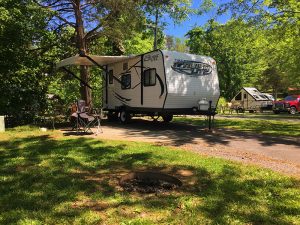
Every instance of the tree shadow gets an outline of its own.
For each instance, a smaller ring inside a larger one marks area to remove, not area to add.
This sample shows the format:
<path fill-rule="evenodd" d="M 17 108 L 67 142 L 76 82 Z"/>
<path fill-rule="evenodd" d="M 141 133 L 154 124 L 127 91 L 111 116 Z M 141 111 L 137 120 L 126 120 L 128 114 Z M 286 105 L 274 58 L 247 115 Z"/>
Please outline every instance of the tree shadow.
<path fill-rule="evenodd" d="M 204 166 L 182 165 L 175 162 L 168 164 L 164 163 L 163 157 L 148 149 L 156 148 L 149 145 L 147 150 L 130 149 L 124 144 L 102 142 L 96 139 L 80 138 L 73 138 L 55 139 L 50 136 L 45 135 L 21 138 L 17 138 L 10 141 L 0 141 L 1 156 L 0 161 L 0 223 L 6 224 L 17 223 L 27 218 L 35 218 L 41 222 L 54 223 L 73 223 L 76 218 L 80 217 L 86 212 L 109 213 L 124 219 L 131 219 L 145 212 L 168 210 L 168 214 L 162 216 L 162 221 L 166 223 L 178 220 L 187 225 L 189 220 L 200 221 L 199 214 L 212 223 L 228 224 L 228 218 L 234 218 L 244 223 L 263 224 L 289 224 L 290 222 L 286 215 L 296 217 L 299 209 L 288 203 L 300 198 L 285 192 L 278 192 L 278 190 L 299 188 L 299 182 L 282 179 L 270 178 L 246 178 L 242 177 L 243 172 L 236 166 L 226 163 L 219 165 L 219 169 L 208 168 Z M 121 176 L 129 172 L 147 170 L 162 172 L 175 176 L 182 180 L 184 184 L 180 189 L 166 193 L 146 194 L 144 195 L 123 191 L 118 182 Z M 143 207 L 143 212 L 136 211 L 137 207 Z M 263 211 L 257 211 L 256 207 L 262 207 Z"/>
<path fill-rule="evenodd" d="M 175 146 L 180 146 L 188 143 L 193 144 L 197 143 L 197 140 L 205 140 L 209 145 L 222 144 L 227 145 L 229 142 L 226 135 L 216 135 L 210 132 L 207 132 L 207 127 L 205 124 L 197 125 L 188 124 L 184 123 L 172 122 L 171 123 L 155 122 L 147 120 L 139 119 L 134 119 L 131 123 L 124 125 L 117 122 L 111 122 L 103 121 L 101 125 L 119 129 L 117 130 L 126 130 L 126 135 L 133 137 L 139 137 L 143 136 L 147 138 L 160 139 L 160 140 L 169 142 Z"/>
<path fill-rule="evenodd" d="M 246 139 L 257 141 L 263 146 L 273 146 L 279 144 L 288 145 L 298 147 L 300 147 L 300 139 L 296 137 L 277 136 L 265 135 L 251 132 L 239 131 L 229 129 L 225 129 L 219 126 L 214 130 L 217 132 L 208 132 L 205 124 L 201 121 L 195 125 L 187 122 L 173 122 L 168 124 L 160 122 L 155 122 L 141 119 L 137 119 L 125 125 L 115 122 L 114 123 L 103 121 L 103 125 L 121 130 L 126 130 L 126 135 L 133 137 L 145 136 L 147 138 L 152 138 L 159 139 L 170 142 L 171 145 L 178 146 L 186 144 L 196 144 L 199 140 L 203 141 L 210 146 L 213 146 L 218 144 L 225 145 L 230 145 L 231 142 L 235 140 Z M 293 129 L 292 124 L 290 128 L 291 132 Z"/>

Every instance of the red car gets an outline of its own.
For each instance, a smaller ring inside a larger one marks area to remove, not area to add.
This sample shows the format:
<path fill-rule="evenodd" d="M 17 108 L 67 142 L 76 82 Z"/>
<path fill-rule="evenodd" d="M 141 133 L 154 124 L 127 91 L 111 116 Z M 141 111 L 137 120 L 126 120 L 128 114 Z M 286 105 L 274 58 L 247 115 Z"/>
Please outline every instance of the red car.
<path fill-rule="evenodd" d="M 273 107 L 273 111 L 276 115 L 277 114 L 281 112 L 288 112 L 291 114 L 295 114 L 298 112 L 300 112 L 300 95 L 292 95 L 284 98 L 284 100 L 279 101 L 275 101 Z"/>

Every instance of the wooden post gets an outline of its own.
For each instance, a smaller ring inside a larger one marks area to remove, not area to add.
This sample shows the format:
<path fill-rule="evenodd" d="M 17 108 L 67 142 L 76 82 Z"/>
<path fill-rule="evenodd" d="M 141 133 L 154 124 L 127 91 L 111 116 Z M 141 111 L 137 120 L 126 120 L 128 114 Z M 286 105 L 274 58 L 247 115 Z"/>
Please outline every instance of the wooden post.
<path fill-rule="evenodd" d="M 211 118 L 212 114 L 212 106 L 211 108 L 212 104 L 212 101 L 209 101 L 209 119 L 208 117 L 209 121 L 208 120 L 209 124 L 209 131 L 211 131 L 212 127 L 212 122 Z"/>

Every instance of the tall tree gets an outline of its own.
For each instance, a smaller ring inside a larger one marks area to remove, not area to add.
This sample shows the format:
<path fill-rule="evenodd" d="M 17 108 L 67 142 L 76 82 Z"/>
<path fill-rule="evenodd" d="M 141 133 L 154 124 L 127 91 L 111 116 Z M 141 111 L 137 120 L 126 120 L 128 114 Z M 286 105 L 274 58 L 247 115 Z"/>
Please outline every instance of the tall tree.
<path fill-rule="evenodd" d="M 33 119 L 35 113 L 42 110 L 45 106 L 45 99 L 49 77 L 46 76 L 49 71 L 51 64 L 54 59 L 52 53 L 56 54 L 59 52 L 46 53 L 44 50 L 56 44 L 56 37 L 46 29 L 47 25 L 47 21 L 51 16 L 47 11 L 38 7 L 30 1 L 8 0 L 2 0 L 0 4 L 0 77 L 1 81 L 0 86 L 0 114 L 5 115 L 12 116 L 20 123 L 29 121 Z M 60 49 L 58 45 L 56 50 Z"/>
<path fill-rule="evenodd" d="M 158 8 L 160 13 L 167 12 L 176 20 L 182 19 L 187 8 L 187 4 L 190 0 L 179 1 L 177 0 L 172 1 L 168 0 L 163 1 L 131 0 L 111 0 L 107 1 L 101 0 L 97 0 L 93 1 L 89 0 L 34 0 L 39 6 L 53 12 L 53 17 L 49 26 L 53 29 L 61 29 L 62 27 L 69 26 L 73 28 L 75 32 L 76 47 L 81 55 L 89 53 L 90 45 L 100 37 L 107 37 L 107 41 L 112 47 L 111 54 L 118 55 L 124 54 L 125 50 L 123 44 L 124 36 L 129 35 L 134 31 L 142 29 L 146 23 L 146 16 L 151 14 L 153 7 Z M 84 85 L 81 89 L 81 96 L 89 104 L 91 104 L 91 90 Z M 87 83 L 89 82 L 90 76 L 87 67 L 81 65 L 80 72 L 81 79 Z"/>
<path fill-rule="evenodd" d="M 234 18 L 239 18 L 241 17 L 245 19 L 266 24 L 275 23 L 282 23 L 288 21 L 294 20 L 300 17 L 300 2 L 297 0 L 238 0 L 230 0 L 225 3 L 221 4 L 219 8 L 219 15 L 229 10 Z"/>
<path fill-rule="evenodd" d="M 153 28 L 154 34 L 153 48 L 155 49 L 163 42 L 165 38 L 161 35 L 166 23 L 162 22 L 161 19 L 164 15 L 168 15 L 171 19 L 172 18 L 174 23 L 177 24 L 188 18 L 188 14 L 196 12 L 191 7 L 192 0 L 140 0 L 142 8 L 147 17 L 147 21 L 146 26 L 152 28 Z"/>
<path fill-rule="evenodd" d="M 214 21 L 210 21 L 205 27 L 198 27 L 193 29 L 187 33 L 188 40 L 187 44 L 192 53 L 207 55 L 212 57 L 216 60 L 220 81 L 220 87 L 222 91 L 222 95 L 228 100 L 230 100 L 242 86 L 252 84 L 255 80 L 256 74 L 260 74 L 264 68 L 264 62 L 262 64 L 257 59 L 260 49 L 256 41 L 260 35 L 258 31 L 244 22 L 239 20 L 231 21 L 223 25 L 219 24 Z"/>
<path fill-rule="evenodd" d="M 172 36 L 166 36 L 166 47 L 168 50 L 182 52 L 188 52 L 188 47 L 187 47 L 185 42 L 187 41 L 183 38 L 180 38 Z"/>
<path fill-rule="evenodd" d="M 121 31 L 126 23 L 128 31 L 141 22 L 136 18 L 140 18 L 140 11 L 137 4 L 132 0 L 127 1 L 123 0 L 99 1 L 77 0 L 35 0 L 36 4 L 45 9 L 47 9 L 53 13 L 53 17 L 49 25 L 49 29 L 59 30 L 67 26 L 72 27 L 74 31 L 75 42 L 78 53 L 83 55 L 89 53 L 90 45 L 93 41 L 101 36 L 110 37 L 110 40 L 113 46 L 113 51 L 117 54 L 122 54 L 124 51 L 122 44 L 119 40 L 121 40 L 120 33 L 124 33 Z M 91 90 L 86 86 L 81 86 L 80 90 L 81 98 L 85 100 L 89 106 L 92 106 Z M 84 66 L 80 66 L 80 77 L 84 82 L 89 83 L 90 77 L 88 67 Z"/>
<path fill-rule="evenodd" d="M 249 22 L 254 26 L 259 27 L 266 32 L 265 35 L 265 39 L 267 40 L 268 46 L 264 46 L 265 50 L 265 55 L 266 61 L 278 70 L 281 75 L 283 80 L 287 80 L 286 75 L 293 81 L 290 85 L 300 87 L 300 80 L 299 71 L 300 67 L 299 63 L 300 57 L 300 41 L 299 37 L 300 33 L 300 2 L 297 0 L 242 0 L 244 1 L 236 0 L 230 0 L 219 7 L 219 13 L 223 13 L 227 11 L 230 11 L 233 18 L 240 18 Z"/>

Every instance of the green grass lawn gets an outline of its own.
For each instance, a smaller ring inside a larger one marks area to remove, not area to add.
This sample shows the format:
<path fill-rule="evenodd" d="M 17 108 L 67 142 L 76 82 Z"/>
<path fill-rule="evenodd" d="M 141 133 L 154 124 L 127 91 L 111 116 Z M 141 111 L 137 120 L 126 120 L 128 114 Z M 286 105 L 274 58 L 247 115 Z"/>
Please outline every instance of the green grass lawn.
<path fill-rule="evenodd" d="M 226 128 L 255 133 L 260 134 L 265 134 L 281 136 L 289 136 L 300 137 L 300 121 L 292 122 L 288 121 L 276 120 L 269 120 L 255 119 L 251 117 L 247 119 L 247 115 L 245 118 L 234 118 L 230 117 L 226 118 L 218 118 L 217 115 L 214 122 L 214 126 L 218 128 Z M 205 126 L 207 122 L 203 117 L 175 117 L 173 121 L 189 123 L 201 126 Z"/>
<path fill-rule="evenodd" d="M 65 137 L 57 132 L 42 132 L 24 127 L 11 130 L 0 135 L 0 224 L 178 224 L 300 224 L 300 181 L 263 169 L 230 162 L 225 160 L 203 157 L 195 153 L 150 144 L 130 142 L 110 141 L 80 137 Z M 181 188 L 168 193 L 146 194 L 131 193 L 125 192 L 119 187 L 118 180 L 122 175 L 134 170 L 145 170 L 148 169 L 161 171 L 174 175 L 181 179 L 184 184 Z"/>

